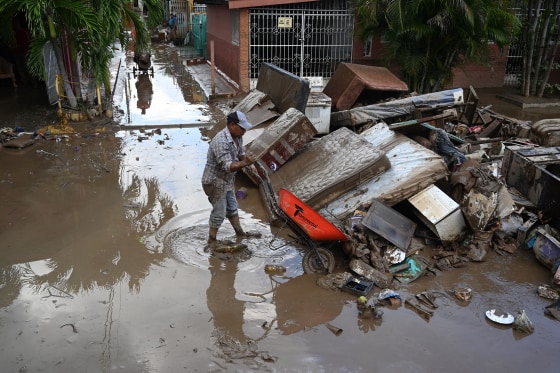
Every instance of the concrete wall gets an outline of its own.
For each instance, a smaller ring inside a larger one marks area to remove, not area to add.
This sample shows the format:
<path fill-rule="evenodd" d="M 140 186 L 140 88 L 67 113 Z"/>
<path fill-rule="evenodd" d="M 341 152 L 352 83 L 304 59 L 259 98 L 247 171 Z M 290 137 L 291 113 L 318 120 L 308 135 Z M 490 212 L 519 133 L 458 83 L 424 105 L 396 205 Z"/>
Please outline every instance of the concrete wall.
<path fill-rule="evenodd" d="M 489 45 L 490 51 L 489 63 L 487 65 L 477 64 L 468 64 L 454 70 L 455 76 L 451 86 L 442 88 L 467 87 L 471 85 L 476 88 L 501 87 L 504 85 L 505 71 L 505 66 L 507 58 L 507 49 L 501 57 L 498 48 L 494 45 Z M 382 56 L 383 44 L 374 39 L 372 42 L 372 51 L 371 56 L 363 56 L 363 51 L 364 43 L 359 40 L 355 40 L 353 50 L 353 63 L 359 64 L 379 66 L 386 66 L 386 63 Z M 394 64 L 388 67 L 393 73 L 399 76 L 399 68 Z"/>
<path fill-rule="evenodd" d="M 239 54 L 240 56 L 239 46 L 232 44 L 232 28 L 230 11 L 226 5 L 213 5 L 207 4 L 207 55 L 209 60 L 211 57 L 211 43 L 213 40 L 214 46 L 214 65 L 238 85 L 240 81 L 240 61 Z"/>
<path fill-rule="evenodd" d="M 452 85 L 454 87 L 468 87 L 472 85 L 475 88 L 479 88 L 500 87 L 504 86 L 506 61 L 507 61 L 507 48 L 501 56 L 498 47 L 493 44 L 489 46 L 489 60 L 487 64 L 470 64 L 454 69 L 454 79 Z"/>

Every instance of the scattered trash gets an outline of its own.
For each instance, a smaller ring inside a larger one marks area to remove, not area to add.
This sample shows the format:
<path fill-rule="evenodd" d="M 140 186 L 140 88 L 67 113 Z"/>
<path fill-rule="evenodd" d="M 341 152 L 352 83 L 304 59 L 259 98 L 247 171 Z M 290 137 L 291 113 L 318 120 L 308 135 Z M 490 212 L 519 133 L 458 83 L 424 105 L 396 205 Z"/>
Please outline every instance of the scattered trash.
<path fill-rule="evenodd" d="M 457 299 L 464 301 L 469 301 L 472 297 L 472 290 L 469 288 L 458 288 L 454 290 L 453 293 Z"/>
<path fill-rule="evenodd" d="M 41 154 L 43 154 L 49 156 L 56 156 L 56 154 L 44 151 L 45 150 L 37 150 L 36 153 Z"/>
<path fill-rule="evenodd" d="M 214 252 L 223 253 L 233 253 L 238 252 L 247 248 L 247 245 L 243 244 L 229 245 L 219 245 L 219 244 L 214 247 Z"/>
<path fill-rule="evenodd" d="M 546 226 L 542 226 L 536 229 L 535 233 L 536 237 L 532 247 L 538 261 L 551 270 L 554 265 L 560 258 L 560 235 L 558 231 L 547 225 Z"/>
<path fill-rule="evenodd" d="M 343 331 L 344 330 L 340 328 L 333 325 L 329 323 L 327 323 L 326 326 L 331 332 L 337 336 L 341 335 Z"/>
<path fill-rule="evenodd" d="M 409 270 L 411 266 L 411 264 L 410 262 L 405 260 L 400 263 L 391 265 L 389 268 L 389 272 L 393 274 L 403 271 Z"/>
<path fill-rule="evenodd" d="M 559 321 L 560 321 L 560 300 L 557 300 L 555 303 L 551 304 L 545 308 L 545 315 L 547 315 L 554 318 Z"/>
<path fill-rule="evenodd" d="M 331 290 L 341 290 L 348 281 L 352 276 L 352 274 L 348 272 L 344 272 L 340 273 L 332 273 L 322 276 L 317 279 L 317 285 L 324 289 Z"/>
<path fill-rule="evenodd" d="M 365 279 L 360 279 L 355 277 L 351 277 L 345 284 L 342 289 L 347 292 L 355 295 L 362 296 L 367 296 L 371 290 L 373 286 L 373 282 L 369 281 Z"/>
<path fill-rule="evenodd" d="M 560 295 L 558 291 L 551 286 L 549 285 L 539 285 L 537 291 L 538 295 L 544 298 L 550 299 L 552 300 L 556 300 L 560 299 Z"/>
<path fill-rule="evenodd" d="M 33 134 L 27 133 L 15 133 L 9 128 L 10 133 L 1 132 L 0 138 L 7 140 L 2 140 L 2 147 L 7 148 L 11 148 L 22 149 L 29 146 L 34 144 L 35 140 Z M 6 129 L 1 129 L 0 131 L 4 131 Z"/>
<path fill-rule="evenodd" d="M 236 192 L 236 197 L 240 199 L 245 199 L 247 197 L 248 193 L 247 189 L 244 187 L 240 187 Z"/>
<path fill-rule="evenodd" d="M 473 237 L 473 242 L 469 246 L 469 250 L 466 256 L 471 260 L 475 262 L 482 262 L 491 248 L 491 239 L 493 232 L 489 232 L 481 230 L 475 230 Z"/>
<path fill-rule="evenodd" d="M 286 268 L 282 266 L 278 265 L 265 265 L 264 269 L 267 274 L 271 274 L 280 275 L 284 274 L 286 272 Z"/>
<path fill-rule="evenodd" d="M 413 310 L 419 315 L 424 318 L 428 320 L 434 315 L 434 312 L 430 310 L 425 309 L 418 303 L 411 298 L 407 298 L 405 301 L 405 305 L 412 309 Z"/>
<path fill-rule="evenodd" d="M 425 291 L 414 295 L 417 299 L 424 304 L 429 307 L 434 309 L 439 307 L 438 306 L 435 302 L 435 296 L 431 293 Z"/>
<path fill-rule="evenodd" d="M 393 275 L 399 282 L 408 283 L 413 281 L 417 279 L 422 276 L 427 266 L 423 261 L 417 258 L 409 257 L 405 259 L 405 261 L 407 268 L 398 272 L 393 274 Z"/>
<path fill-rule="evenodd" d="M 373 318 L 377 319 L 381 319 L 383 315 L 383 311 L 376 309 L 375 304 L 369 302 L 365 296 L 360 296 L 357 300 L 357 307 L 359 311 L 359 317 L 362 319 L 369 319 Z"/>
<path fill-rule="evenodd" d="M 394 291 L 390 289 L 385 289 L 380 292 L 378 296 L 378 300 L 383 301 L 389 301 L 391 306 L 400 306 L 402 302 L 401 303 L 401 298 L 399 294 Z"/>
<path fill-rule="evenodd" d="M 498 314 L 496 313 L 496 309 L 493 309 L 486 311 L 486 317 L 492 321 L 499 324 L 506 325 L 512 325 L 515 319 L 514 316 L 508 313 L 502 313 Z"/>
<path fill-rule="evenodd" d="M 388 274 L 382 272 L 370 266 L 361 260 L 353 259 L 350 263 L 350 269 L 359 275 L 360 275 L 371 281 L 376 285 L 381 288 L 388 288 L 392 280 L 392 276 Z"/>
<path fill-rule="evenodd" d="M 513 328 L 520 331 L 528 334 L 532 334 L 534 331 L 534 326 L 532 322 L 531 322 L 526 314 L 525 310 L 520 310 L 516 316 L 515 317 L 513 324 Z"/>

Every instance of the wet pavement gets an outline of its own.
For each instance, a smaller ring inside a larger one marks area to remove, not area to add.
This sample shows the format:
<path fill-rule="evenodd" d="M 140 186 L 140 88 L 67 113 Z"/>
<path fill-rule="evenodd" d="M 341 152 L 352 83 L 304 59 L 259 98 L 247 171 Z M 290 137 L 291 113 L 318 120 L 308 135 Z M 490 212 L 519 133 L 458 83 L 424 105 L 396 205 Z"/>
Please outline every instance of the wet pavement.
<path fill-rule="evenodd" d="M 551 301 L 537 296 L 537 285 L 550 282 L 551 274 L 528 250 L 519 250 L 509 257 L 490 252 L 484 261 L 423 277 L 409 284 L 397 284 L 395 289 L 403 300 L 423 291 L 434 291 L 438 307 L 427 321 L 405 305 L 380 308 L 384 313 L 381 319 L 359 318 L 354 294 L 326 290 L 316 285 L 318 275 L 303 274 L 301 259 L 307 249 L 293 243 L 286 229 L 270 227 L 256 188 L 241 174 L 236 183 L 247 188 L 248 197 L 240 201 L 242 225 L 261 233 L 263 238 L 242 240 L 248 247 L 237 253 L 210 254 L 205 245 L 210 207 L 200 185 L 208 143 L 203 128 L 220 120 L 235 100 L 207 100 L 201 87 L 185 67 L 175 46 L 158 44 L 154 49 L 151 103 L 143 115 L 137 101 L 145 95 L 137 90 L 131 57 L 122 56 L 125 69 L 115 93 L 115 119 L 120 125 L 106 122 L 77 126 L 72 134 L 47 137 L 24 149 L 0 149 L 0 323 L 2 371 L 12 372 L 200 372 L 243 371 L 322 372 L 343 371 L 416 372 L 523 371 L 556 372 L 560 363 L 560 323 L 544 315 L 544 309 Z M 20 125 L 41 126 L 54 119 L 42 105 L 9 107 L 8 88 L 1 87 L 2 121 L 30 118 Z M 484 316 L 488 309 L 501 309 L 514 314 L 523 308 L 535 326 L 535 333 L 527 335 L 490 321 Z M 494 111 L 527 120 L 552 113 L 506 112 L 493 102 Z M 449 291 L 461 287 L 472 288 L 472 301 L 458 301 Z M 226 222 L 219 232 L 219 239 L 236 240 L 232 227 Z M 284 274 L 267 274 L 263 269 L 268 263 L 287 267 Z M 348 270 L 348 263 L 338 249 L 336 273 Z M 341 334 L 333 335 L 327 324 L 343 329 Z M 424 249 L 420 254 L 428 259 L 436 253 Z M 381 290 L 376 288 L 368 296 L 374 299 Z M 479 91 L 482 103 L 488 97 Z"/>

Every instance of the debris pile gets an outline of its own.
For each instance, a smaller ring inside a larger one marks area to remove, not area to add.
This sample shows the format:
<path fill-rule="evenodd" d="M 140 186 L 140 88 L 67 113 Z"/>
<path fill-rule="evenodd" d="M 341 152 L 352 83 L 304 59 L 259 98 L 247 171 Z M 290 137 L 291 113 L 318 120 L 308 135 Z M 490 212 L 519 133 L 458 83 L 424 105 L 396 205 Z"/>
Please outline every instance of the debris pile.
<path fill-rule="evenodd" d="M 376 84 L 372 76 L 391 74 L 384 70 L 369 76 L 369 70 L 345 65 L 341 70 L 345 77 L 333 76 L 330 82 L 342 81 L 348 84 L 326 86 L 323 90 L 331 99 L 329 133 L 317 130 L 314 137 L 302 142 L 301 136 L 313 121 L 305 107 L 310 92 L 304 81 L 276 67 L 266 65 L 255 90 L 233 109 L 245 111 L 255 127 L 246 133 L 248 149 L 257 148 L 264 172 L 253 168 L 244 170 L 253 182 L 265 179 L 271 183 L 271 188 L 260 188 L 267 202 L 276 196 L 266 196 L 268 189 L 276 194 L 284 188 L 291 190 L 296 197 L 336 225 L 347 236 L 340 243 L 349 261 L 350 279 L 337 287 L 342 290 L 365 285 L 351 281 L 368 281 L 382 289 L 392 289 L 393 280 L 406 283 L 426 274 L 483 261 L 490 251 L 509 256 L 519 248 L 531 248 L 542 257 L 547 247 L 546 265 L 554 273 L 552 285 L 560 285 L 560 236 L 552 227 L 560 227 L 558 190 L 560 183 L 560 119 L 531 123 L 500 115 L 488 107 L 480 107 L 475 89 L 454 89 L 423 95 L 403 94 L 402 83 L 395 77 L 383 80 L 388 85 Z M 371 145 L 388 164 L 375 168 L 376 159 L 362 168 L 356 166 L 365 160 Z M 419 299 L 407 299 L 405 303 L 417 311 Z M 522 314 L 520 328 L 527 331 L 531 329 Z M 435 254 L 427 257 L 419 254 L 428 246 Z M 361 86 L 360 94 L 346 88 L 352 84 Z M 365 106 L 364 101 L 374 97 L 384 99 Z M 425 294 L 423 299 L 433 306 L 435 298 Z M 297 121 L 286 120 L 286 115 L 297 117 Z M 322 270 L 330 267 L 318 265 L 315 269 Z M 422 313 L 429 317 L 431 310 Z"/>

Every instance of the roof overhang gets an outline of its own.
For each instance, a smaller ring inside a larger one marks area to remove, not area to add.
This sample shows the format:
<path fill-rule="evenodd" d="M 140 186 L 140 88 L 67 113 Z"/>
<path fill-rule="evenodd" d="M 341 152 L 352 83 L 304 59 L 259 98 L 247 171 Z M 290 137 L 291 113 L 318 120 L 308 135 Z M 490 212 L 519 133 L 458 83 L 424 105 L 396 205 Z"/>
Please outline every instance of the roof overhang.
<path fill-rule="evenodd" d="M 298 3 L 313 2 L 319 0 L 303 0 L 305 1 L 297 0 L 229 0 L 229 8 L 231 9 L 248 8 L 268 6 L 277 5 Z"/>
<path fill-rule="evenodd" d="M 230 1 L 222 0 L 203 0 L 196 2 L 203 4 L 228 4 L 229 9 L 251 8 L 278 5 L 300 3 L 320 1 L 318 0 L 228 0 Z"/>

